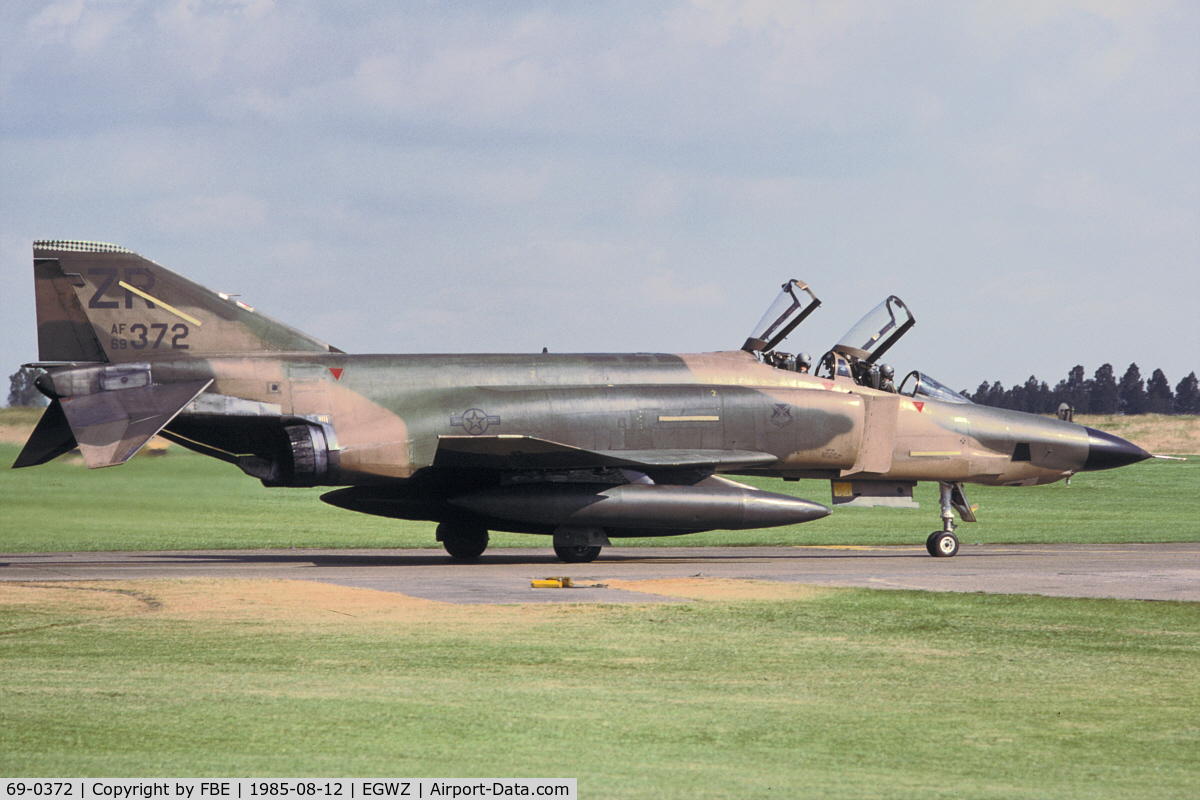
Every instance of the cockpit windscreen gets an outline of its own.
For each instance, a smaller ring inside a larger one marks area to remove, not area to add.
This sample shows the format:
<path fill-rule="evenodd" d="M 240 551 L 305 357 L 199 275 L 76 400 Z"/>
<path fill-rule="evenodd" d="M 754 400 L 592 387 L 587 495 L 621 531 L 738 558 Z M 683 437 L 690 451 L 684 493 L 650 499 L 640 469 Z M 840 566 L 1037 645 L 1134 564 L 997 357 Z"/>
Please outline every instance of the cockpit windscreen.
<path fill-rule="evenodd" d="M 945 402 L 962 403 L 972 403 L 969 399 L 929 376 L 918 371 L 912 371 L 905 378 L 900 387 L 899 394 L 909 396 L 914 398 L 925 397 Z"/>

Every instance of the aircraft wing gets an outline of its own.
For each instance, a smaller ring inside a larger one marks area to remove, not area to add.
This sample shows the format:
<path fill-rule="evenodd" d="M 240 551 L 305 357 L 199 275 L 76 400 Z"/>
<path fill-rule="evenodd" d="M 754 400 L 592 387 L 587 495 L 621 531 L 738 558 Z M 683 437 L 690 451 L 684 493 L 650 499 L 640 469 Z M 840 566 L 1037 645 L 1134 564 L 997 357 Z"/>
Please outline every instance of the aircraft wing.
<path fill-rule="evenodd" d="M 456 436 L 440 435 L 434 463 L 435 467 L 491 469 L 578 469 L 595 468 L 664 469 L 728 469 L 771 464 L 778 460 L 776 456 L 756 451 L 724 450 L 672 449 L 604 451 L 589 450 L 531 436 L 517 435 L 475 436 Z"/>

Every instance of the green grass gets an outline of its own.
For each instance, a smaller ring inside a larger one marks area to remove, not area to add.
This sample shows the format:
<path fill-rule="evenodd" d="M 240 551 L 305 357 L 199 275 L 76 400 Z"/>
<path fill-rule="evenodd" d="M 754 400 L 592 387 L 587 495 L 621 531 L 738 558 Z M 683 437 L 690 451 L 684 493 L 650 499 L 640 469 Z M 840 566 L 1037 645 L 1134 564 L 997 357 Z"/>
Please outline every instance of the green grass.
<path fill-rule="evenodd" d="M 1200 797 L 1200 616 L 1196 604 L 835 590 L 804 601 L 474 610 L 480 624 L 441 624 L 431 619 L 384 625 L 197 622 L 146 615 L 101 619 L 0 605 L 0 774 L 65 777 L 298 776 L 578 777 L 581 797 L 1124 798 Z"/>
<path fill-rule="evenodd" d="M 83 609 L 70 603 L 0 603 L 0 776 L 109 777 L 292 776 L 577 777 L 583 797 L 1190 798 L 1200 796 L 1200 605 L 1180 603 L 836 590 L 802 601 L 670 604 L 645 606 L 453 607 L 389 621 L 248 621 Z M 433 526 L 351 514 L 319 503 L 320 490 L 267 489 L 228 465 L 177 451 L 94 472 L 67 460 L 25 470 L 0 469 L 0 552 L 271 547 L 433 547 Z M 1030 489 L 967 488 L 983 522 L 959 528 L 965 541 L 1010 542 L 1195 541 L 1200 462 L 1151 462 Z M 936 488 L 919 485 L 920 510 L 838 509 L 826 520 L 789 528 L 639 540 L 651 544 L 919 544 L 937 524 Z M 759 485 L 828 503 L 829 483 L 762 481 Z M 544 537 L 496 535 L 496 546 L 548 546 Z M 121 584 L 153 607 L 154 584 Z M 3 444 L 0 458 L 11 464 L 20 447 Z"/>
<path fill-rule="evenodd" d="M 268 489 L 229 465 L 174 448 L 167 456 L 139 456 L 123 466 L 88 471 L 77 459 L 60 459 L 46 465 L 19 470 L 0 469 L 0 552 L 287 547 L 391 548 L 436 546 L 433 523 L 381 519 L 336 509 L 318 501 L 323 489 Z M 1145 542 L 1196 541 L 1200 536 L 1196 520 L 1200 487 L 1200 458 L 1184 462 L 1154 460 L 1116 470 L 1076 475 L 1071 483 L 1029 488 L 966 487 L 969 500 L 980 505 L 978 524 L 963 525 L 958 532 L 964 542 L 998 543 L 1059 542 Z M 829 518 L 802 525 L 755 531 L 719 532 L 616 542 L 622 545 L 650 544 L 658 546 L 788 544 L 921 544 L 930 531 L 940 527 L 936 484 L 922 483 L 916 487 L 920 510 L 837 508 Z M 772 491 L 789 493 L 830 504 L 828 481 L 789 482 L 747 478 L 742 480 Z M 547 537 L 493 533 L 493 547 L 548 546 Z M 12 464 L 20 447 L 0 444 L 0 464 Z"/>

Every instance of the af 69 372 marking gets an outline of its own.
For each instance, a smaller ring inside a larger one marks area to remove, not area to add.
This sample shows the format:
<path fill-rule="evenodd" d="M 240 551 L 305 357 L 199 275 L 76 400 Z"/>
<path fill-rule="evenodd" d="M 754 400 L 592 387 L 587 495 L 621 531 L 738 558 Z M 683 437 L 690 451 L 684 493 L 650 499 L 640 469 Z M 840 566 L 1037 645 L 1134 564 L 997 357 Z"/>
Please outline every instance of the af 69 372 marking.
<path fill-rule="evenodd" d="M 110 333 L 112 337 L 111 346 L 114 350 L 132 349 L 137 350 L 147 349 L 156 350 L 165 345 L 174 350 L 186 350 L 190 347 L 183 341 L 189 336 L 190 330 L 187 324 L 181 323 L 170 325 L 163 323 L 139 323 L 128 324 L 122 323 L 113 325 Z M 168 331 L 173 335 L 167 340 Z M 164 344 L 165 339 L 169 344 Z"/>

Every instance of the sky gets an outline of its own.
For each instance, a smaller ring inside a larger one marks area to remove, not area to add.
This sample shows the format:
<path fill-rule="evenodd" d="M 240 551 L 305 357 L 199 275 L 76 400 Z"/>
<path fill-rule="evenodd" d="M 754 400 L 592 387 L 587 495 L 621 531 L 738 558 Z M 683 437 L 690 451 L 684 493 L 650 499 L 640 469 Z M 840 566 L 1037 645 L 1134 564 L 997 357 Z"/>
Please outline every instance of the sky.
<path fill-rule="evenodd" d="M 1053 386 L 1074 366 L 1162 369 L 1173 386 L 1200 366 L 1200 6 L 1193 2 L 1051 0 L 968 2 L 411 2 L 6 0 L 0 7 L 0 366 L 6 376 L 37 357 L 31 262 L 34 239 L 73 239 L 116 243 L 349 352 L 698 352 L 739 348 L 787 278 L 807 281 L 824 305 L 780 348 L 822 354 L 884 297 L 895 293 L 912 309 L 917 326 L 887 355 L 899 376 L 917 368 L 960 390 L 998 379 L 1006 388 L 1033 375 Z"/>

